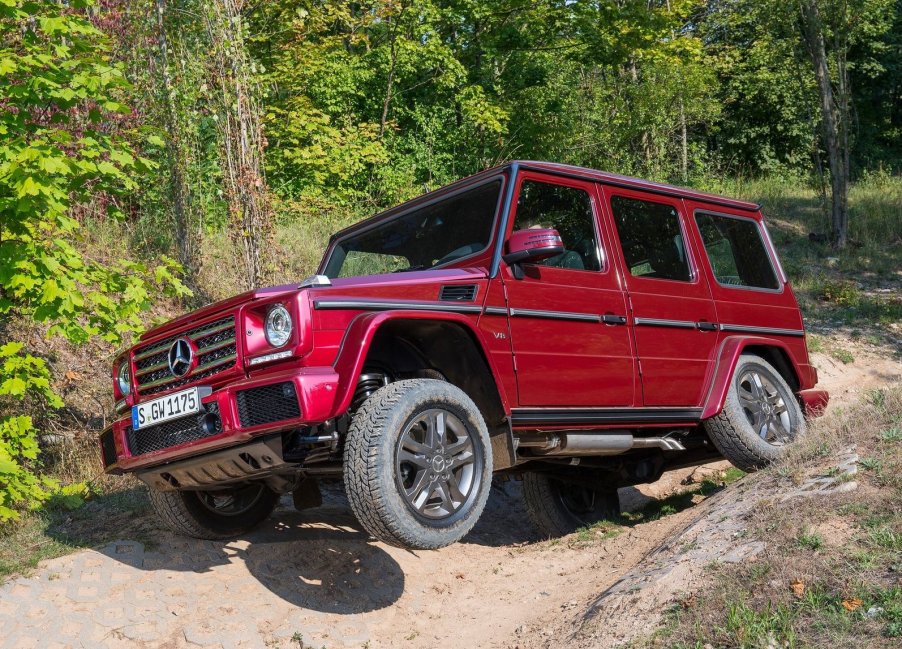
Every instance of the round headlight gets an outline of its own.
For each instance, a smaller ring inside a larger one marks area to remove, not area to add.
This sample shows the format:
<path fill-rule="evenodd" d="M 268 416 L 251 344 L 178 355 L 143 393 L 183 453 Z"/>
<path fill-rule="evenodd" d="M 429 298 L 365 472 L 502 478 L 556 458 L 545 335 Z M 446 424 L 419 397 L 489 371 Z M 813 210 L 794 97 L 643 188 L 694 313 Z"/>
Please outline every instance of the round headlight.
<path fill-rule="evenodd" d="M 291 336 L 293 325 L 291 317 L 287 309 L 281 305 L 277 305 L 270 309 L 267 315 L 265 323 L 265 336 L 270 345 L 274 347 L 280 347 L 286 344 Z"/>
<path fill-rule="evenodd" d="M 126 397 L 130 392 L 131 387 L 130 384 L 129 362 L 126 358 L 120 365 L 117 371 L 117 383 L 120 394 Z"/>

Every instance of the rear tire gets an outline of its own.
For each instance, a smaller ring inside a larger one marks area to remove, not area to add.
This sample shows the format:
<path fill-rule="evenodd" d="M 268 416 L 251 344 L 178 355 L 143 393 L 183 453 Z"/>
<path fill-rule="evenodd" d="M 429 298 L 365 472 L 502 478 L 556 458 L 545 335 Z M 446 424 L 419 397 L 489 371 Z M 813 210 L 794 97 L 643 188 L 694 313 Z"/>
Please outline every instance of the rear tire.
<path fill-rule="evenodd" d="M 210 540 L 223 540 L 237 537 L 255 528 L 268 518 L 277 504 L 280 496 L 262 483 L 211 491 L 160 491 L 150 490 L 149 496 L 152 507 L 168 527 L 178 533 L 196 538 Z"/>
<path fill-rule="evenodd" d="M 602 490 L 581 485 L 571 484 L 542 473 L 526 473 L 523 478 L 523 493 L 528 515 L 535 526 L 545 537 L 552 538 L 566 535 L 598 522 L 616 517 L 620 512 L 618 493 L 616 489 Z"/>
<path fill-rule="evenodd" d="M 781 458 L 788 446 L 805 433 L 805 421 L 801 408 L 792 391 L 780 374 L 766 361 L 756 355 L 742 355 L 737 363 L 723 410 L 717 415 L 703 422 L 711 440 L 724 457 L 737 467 L 748 472 L 757 470 Z"/>
<path fill-rule="evenodd" d="M 492 463 L 491 445 L 484 420 L 471 399 L 460 389 L 446 382 L 433 379 L 401 380 L 379 389 L 355 413 L 346 439 L 344 461 L 344 481 L 351 508 L 361 524 L 372 536 L 390 545 L 413 549 L 437 549 L 458 541 L 470 531 L 484 509 L 490 490 Z"/>

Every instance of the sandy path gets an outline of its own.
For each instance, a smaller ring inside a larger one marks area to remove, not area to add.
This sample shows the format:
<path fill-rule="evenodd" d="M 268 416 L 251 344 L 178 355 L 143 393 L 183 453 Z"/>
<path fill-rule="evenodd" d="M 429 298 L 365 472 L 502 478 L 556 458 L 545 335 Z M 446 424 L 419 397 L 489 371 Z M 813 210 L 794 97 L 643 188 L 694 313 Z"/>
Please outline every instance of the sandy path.
<path fill-rule="evenodd" d="M 360 647 L 507 647 L 544 645 L 563 620 L 584 609 L 673 532 L 690 524 L 699 514 L 693 509 L 630 528 L 612 539 L 581 541 L 576 536 L 550 541 L 538 541 L 526 519 L 516 482 L 495 485 L 488 508 L 478 526 L 463 542 L 436 552 L 408 552 L 370 541 L 358 528 L 339 489 L 328 490 L 325 507 L 302 514 L 283 504 L 265 527 L 241 541 L 225 543 L 195 541 L 152 529 L 150 547 L 128 539 L 46 562 L 32 575 L 12 580 L 0 587 L 0 647 L 177 647 L 200 646 L 245 647 Z M 890 357 L 858 349 L 853 365 L 841 365 L 825 357 L 817 357 L 822 384 L 834 393 L 833 407 L 839 407 L 862 391 L 902 377 L 902 364 Z M 674 493 L 692 469 L 669 473 L 657 484 L 621 491 L 622 502 L 636 508 L 648 498 Z M 696 475 L 722 470 L 724 462 L 696 469 Z"/>

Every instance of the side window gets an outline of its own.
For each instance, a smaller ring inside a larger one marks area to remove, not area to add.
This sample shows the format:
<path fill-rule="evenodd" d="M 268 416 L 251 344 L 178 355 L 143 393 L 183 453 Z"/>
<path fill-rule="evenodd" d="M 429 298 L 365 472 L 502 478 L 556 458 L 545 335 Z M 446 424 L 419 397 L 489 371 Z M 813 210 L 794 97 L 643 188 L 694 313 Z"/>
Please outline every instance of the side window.
<path fill-rule="evenodd" d="M 563 240 L 565 250 L 563 254 L 541 261 L 539 265 L 581 270 L 597 271 L 602 268 L 590 195 L 582 189 L 529 180 L 525 180 L 521 185 L 517 205 L 514 229 L 545 228 L 557 229 Z"/>
<path fill-rule="evenodd" d="M 763 242 L 757 223 L 750 219 L 734 218 L 705 213 L 697 213 L 695 217 L 713 273 L 718 282 L 723 285 L 772 289 L 779 289 L 779 283 Z"/>
<path fill-rule="evenodd" d="M 617 196 L 611 198 L 612 210 L 627 266 L 632 276 L 682 281 L 691 281 L 691 274 L 677 211 L 671 205 Z"/>

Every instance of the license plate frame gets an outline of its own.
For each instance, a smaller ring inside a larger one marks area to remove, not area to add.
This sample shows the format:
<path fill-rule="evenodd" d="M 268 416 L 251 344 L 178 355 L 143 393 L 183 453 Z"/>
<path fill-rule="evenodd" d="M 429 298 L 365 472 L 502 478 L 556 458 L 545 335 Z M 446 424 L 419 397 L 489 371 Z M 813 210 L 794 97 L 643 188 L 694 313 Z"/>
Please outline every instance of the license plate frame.
<path fill-rule="evenodd" d="M 136 431 L 177 419 L 197 414 L 203 410 L 202 397 L 211 393 L 210 387 L 205 389 L 196 386 L 132 406 L 132 429 Z"/>

